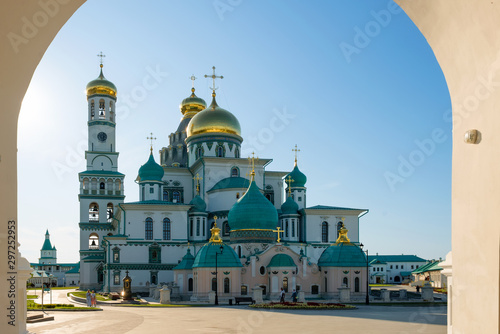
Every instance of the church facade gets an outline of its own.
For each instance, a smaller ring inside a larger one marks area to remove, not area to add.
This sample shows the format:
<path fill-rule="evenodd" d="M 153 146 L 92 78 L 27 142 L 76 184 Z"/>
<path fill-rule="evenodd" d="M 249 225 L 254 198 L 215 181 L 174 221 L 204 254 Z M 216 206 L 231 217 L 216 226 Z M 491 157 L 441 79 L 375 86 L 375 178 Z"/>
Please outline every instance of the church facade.
<path fill-rule="evenodd" d="M 132 289 L 136 292 L 148 291 L 149 286 L 174 281 L 182 298 L 207 300 L 209 292 L 217 290 L 222 298 L 250 294 L 253 287 L 261 287 L 267 298 L 277 295 L 282 287 L 290 292 L 294 289 L 302 291 L 308 296 L 334 297 L 341 286 L 349 287 L 353 296 L 366 294 L 366 258 L 359 246 L 359 220 L 369 210 L 321 205 L 307 206 L 307 177 L 300 170 L 295 155 L 295 164 L 290 171 L 274 171 L 268 168 L 272 160 L 241 157 L 241 126 L 235 115 L 217 105 L 214 88 L 210 105 L 196 95 L 194 85 L 190 96 L 181 101 L 182 118 L 176 131 L 169 136 L 169 145 L 161 149 L 156 160 L 152 146 L 146 161 L 139 169 L 137 178 L 139 201 L 126 203 L 123 185 L 124 175 L 118 171 L 118 154 L 115 150 L 115 107 L 117 96 L 116 86 L 104 77 L 101 63 L 101 74 L 87 85 L 89 144 L 86 152 L 87 170 L 80 173 L 80 288 L 121 292 L 126 270 L 132 279 Z"/>

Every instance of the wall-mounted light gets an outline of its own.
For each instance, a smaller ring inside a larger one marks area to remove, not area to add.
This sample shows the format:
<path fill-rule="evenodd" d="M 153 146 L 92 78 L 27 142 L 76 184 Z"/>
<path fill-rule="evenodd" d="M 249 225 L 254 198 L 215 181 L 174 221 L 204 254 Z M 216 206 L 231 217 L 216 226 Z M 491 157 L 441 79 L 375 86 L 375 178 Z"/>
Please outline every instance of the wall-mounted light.
<path fill-rule="evenodd" d="M 478 130 L 474 129 L 466 131 L 464 138 L 464 141 L 469 144 L 478 144 L 480 140 L 480 133 Z"/>

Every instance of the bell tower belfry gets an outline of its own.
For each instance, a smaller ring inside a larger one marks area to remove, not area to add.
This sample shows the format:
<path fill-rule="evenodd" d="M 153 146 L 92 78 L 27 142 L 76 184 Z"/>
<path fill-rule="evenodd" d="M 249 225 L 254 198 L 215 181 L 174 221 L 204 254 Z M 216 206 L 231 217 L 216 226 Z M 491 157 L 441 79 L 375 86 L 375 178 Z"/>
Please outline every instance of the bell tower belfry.
<path fill-rule="evenodd" d="M 88 108 L 88 147 L 85 153 L 86 163 L 86 170 L 79 173 L 80 189 L 79 197 L 80 207 L 80 289 L 98 289 L 103 283 L 103 267 L 104 260 L 103 236 L 110 235 L 120 234 L 120 229 L 114 217 L 118 204 L 123 203 L 125 197 L 123 183 L 125 175 L 118 172 L 118 152 L 116 152 L 116 137 L 115 132 L 116 126 L 115 107 L 117 99 L 117 90 L 115 85 L 103 76 L 103 56 L 102 52 L 97 56 L 101 58 L 99 76 L 87 84 L 86 89 Z"/>

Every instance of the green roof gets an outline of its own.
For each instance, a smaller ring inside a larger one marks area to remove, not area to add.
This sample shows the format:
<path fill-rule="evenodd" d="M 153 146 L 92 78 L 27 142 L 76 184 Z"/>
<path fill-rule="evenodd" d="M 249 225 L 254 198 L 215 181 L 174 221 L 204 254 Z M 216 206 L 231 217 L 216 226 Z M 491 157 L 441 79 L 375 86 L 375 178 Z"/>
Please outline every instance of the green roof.
<path fill-rule="evenodd" d="M 194 206 L 189 210 L 192 212 L 205 212 L 206 210 L 206 206 L 207 206 L 204 200 L 198 195 L 196 195 L 191 201 L 189 204 Z"/>
<path fill-rule="evenodd" d="M 81 175 L 101 175 L 120 176 L 124 176 L 124 174 L 117 172 L 113 171 L 95 170 L 88 170 L 78 173 Z"/>
<path fill-rule="evenodd" d="M 439 266 L 440 261 L 433 261 L 435 262 L 430 262 L 418 268 L 411 272 L 413 274 L 417 274 L 426 272 L 430 271 L 434 271 L 443 270 L 443 268 Z"/>
<path fill-rule="evenodd" d="M 281 210 L 282 214 L 297 214 L 299 208 L 297 203 L 293 200 L 291 196 L 288 196 L 286 200 L 281 206 Z"/>
<path fill-rule="evenodd" d="M 50 240 L 50 236 L 48 231 L 47 229 L 45 236 L 45 240 L 43 245 L 41 251 L 50 251 L 55 250 L 55 247 L 52 246 Z"/>
<path fill-rule="evenodd" d="M 304 187 L 306 182 L 307 182 L 307 178 L 299 169 L 297 165 L 298 164 L 295 164 L 294 169 L 290 173 L 285 176 L 285 180 L 289 178 L 289 176 L 292 180 L 290 184 L 291 187 Z"/>
<path fill-rule="evenodd" d="M 149 181 L 156 181 L 161 182 L 164 174 L 164 170 L 163 169 L 160 165 L 155 162 L 153 154 L 151 153 L 148 160 L 145 164 L 141 166 L 139 170 L 139 174 L 140 182 Z"/>
<path fill-rule="evenodd" d="M 374 259 L 384 262 L 427 262 L 427 260 L 421 258 L 415 255 L 370 255 L 369 257 L 369 261 L 376 260 Z"/>
<path fill-rule="evenodd" d="M 367 266 L 365 253 L 357 246 L 351 243 L 342 242 L 337 244 L 332 245 L 324 250 L 318 261 L 318 266 L 323 267 L 365 267 Z"/>
<path fill-rule="evenodd" d="M 402 277 L 410 276 L 412 273 L 411 271 L 401 271 L 400 274 Z"/>
<path fill-rule="evenodd" d="M 229 224 L 231 228 L 231 231 L 252 229 L 265 230 L 275 230 L 278 224 L 278 214 L 276 209 L 273 205 L 261 192 L 254 181 L 252 181 L 247 191 L 232 207 L 228 215 Z"/>
<path fill-rule="evenodd" d="M 172 269 L 177 270 L 188 270 L 192 269 L 195 258 L 194 257 L 191 253 L 191 251 L 188 247 L 186 255 L 182 258 L 181 262 L 175 267 Z"/>
<path fill-rule="evenodd" d="M 66 272 L 66 274 L 74 274 L 72 273 L 78 274 L 80 271 L 80 262 L 78 262 L 74 268 Z"/>
<path fill-rule="evenodd" d="M 293 260 L 289 255 L 285 254 L 276 254 L 271 260 L 267 267 L 296 267 L 296 265 Z"/>
<path fill-rule="evenodd" d="M 246 189 L 249 187 L 250 183 L 248 179 L 240 177 L 229 177 L 221 180 L 214 185 L 209 191 L 210 192 L 215 190 L 226 189 Z"/>
<path fill-rule="evenodd" d="M 217 258 L 217 263 L 218 267 L 242 267 L 242 264 L 234 250 L 226 244 L 221 242 L 209 242 L 202 247 L 197 253 L 193 263 L 192 268 L 203 267 L 215 267 L 215 261 L 216 253 L 218 253 Z M 220 249 L 221 245 L 223 247 L 223 251 L 220 255 Z"/>
<path fill-rule="evenodd" d="M 311 210 L 351 210 L 362 211 L 366 211 L 366 209 L 361 209 L 351 208 L 341 207 L 329 206 L 321 205 L 317 205 L 315 206 L 306 208 L 306 209 Z"/>

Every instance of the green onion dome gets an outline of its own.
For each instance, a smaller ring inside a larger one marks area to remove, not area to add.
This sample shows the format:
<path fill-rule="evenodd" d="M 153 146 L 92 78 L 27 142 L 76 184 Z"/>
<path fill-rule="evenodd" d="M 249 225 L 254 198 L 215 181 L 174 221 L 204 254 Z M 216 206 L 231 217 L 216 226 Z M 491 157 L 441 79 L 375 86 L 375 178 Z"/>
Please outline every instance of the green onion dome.
<path fill-rule="evenodd" d="M 292 178 L 291 185 L 292 188 L 297 187 L 305 187 L 306 181 L 307 183 L 307 179 L 306 175 L 301 172 L 298 167 L 296 163 L 293 170 L 289 174 L 285 176 L 285 180 L 289 178 L 290 176 L 291 180 Z"/>
<path fill-rule="evenodd" d="M 339 237 L 336 243 L 325 249 L 318 261 L 318 266 L 323 267 L 367 267 L 367 262 L 365 254 L 360 247 L 351 243 L 347 237 L 347 230 L 343 226 L 339 232 Z"/>
<path fill-rule="evenodd" d="M 192 212 L 205 212 L 207 206 L 204 200 L 198 195 L 196 195 L 191 201 L 189 204 L 194 206 L 189 210 Z"/>
<path fill-rule="evenodd" d="M 297 203 L 293 200 L 291 196 L 288 196 L 286 200 L 281 206 L 282 215 L 283 214 L 285 215 L 290 214 L 297 214 L 299 208 Z"/>
<path fill-rule="evenodd" d="M 174 266 L 173 270 L 188 270 L 192 269 L 193 264 L 195 259 L 193 255 L 192 256 L 191 251 L 188 247 L 186 255 L 182 258 L 181 262 L 175 267 Z"/>
<path fill-rule="evenodd" d="M 261 192 L 253 179 L 250 186 L 245 194 L 233 205 L 228 214 L 228 219 L 231 231 L 252 229 L 259 230 L 275 230 L 278 224 L 278 216 L 276 208 L 273 205 Z"/>
<path fill-rule="evenodd" d="M 156 181 L 161 182 L 164 174 L 164 170 L 163 169 L 160 165 L 155 162 L 152 151 L 148 160 L 145 164 L 141 166 L 139 170 L 139 174 L 140 182 L 149 181 Z"/>
<path fill-rule="evenodd" d="M 217 252 L 217 267 L 242 267 L 241 262 L 236 253 L 230 246 L 222 242 L 220 235 L 220 230 L 215 224 L 211 231 L 212 235 L 209 242 L 202 247 L 197 253 L 192 268 L 211 267 L 215 267 L 215 258 Z M 220 253 L 222 248 L 222 254 Z"/>
<path fill-rule="evenodd" d="M 115 85 L 104 77 L 102 68 L 103 66 L 101 63 L 100 75 L 96 79 L 89 82 L 86 87 L 87 96 L 98 94 L 109 95 L 116 98 L 117 93 L 117 89 Z"/>

